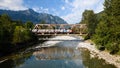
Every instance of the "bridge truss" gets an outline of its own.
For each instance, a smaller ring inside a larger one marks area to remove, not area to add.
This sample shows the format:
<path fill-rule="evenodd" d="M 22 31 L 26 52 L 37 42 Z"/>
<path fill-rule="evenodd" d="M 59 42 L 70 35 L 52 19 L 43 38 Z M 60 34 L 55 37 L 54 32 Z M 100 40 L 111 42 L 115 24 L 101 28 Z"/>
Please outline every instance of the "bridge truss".
<path fill-rule="evenodd" d="M 84 30 L 85 31 L 87 27 L 86 28 L 86 24 L 36 24 L 33 30 L 32 31 L 32 32 L 37 34 L 38 35 L 51 35 L 64 34 L 80 34 L 80 35 L 85 34 Z"/>

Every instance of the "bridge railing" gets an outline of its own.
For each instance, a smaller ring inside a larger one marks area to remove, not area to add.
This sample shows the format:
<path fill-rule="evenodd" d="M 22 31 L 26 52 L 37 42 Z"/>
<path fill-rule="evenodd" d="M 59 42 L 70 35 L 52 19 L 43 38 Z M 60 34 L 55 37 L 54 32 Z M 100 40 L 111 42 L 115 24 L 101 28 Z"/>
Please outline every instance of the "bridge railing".
<path fill-rule="evenodd" d="M 70 29 L 33 29 L 32 32 L 35 33 L 72 33 L 72 30 Z"/>

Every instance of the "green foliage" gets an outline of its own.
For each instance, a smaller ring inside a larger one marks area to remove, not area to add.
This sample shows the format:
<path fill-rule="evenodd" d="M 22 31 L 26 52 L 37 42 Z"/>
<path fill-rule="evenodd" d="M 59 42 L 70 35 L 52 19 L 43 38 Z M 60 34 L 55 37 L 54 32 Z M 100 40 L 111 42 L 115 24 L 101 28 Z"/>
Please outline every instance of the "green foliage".
<path fill-rule="evenodd" d="M 82 18 L 83 16 L 81 24 L 82 23 L 83 23 L 87 25 L 88 31 L 87 29 L 88 33 L 87 31 L 88 35 L 87 34 L 86 39 L 88 39 L 95 33 L 95 29 L 97 24 L 96 14 L 92 11 L 94 10 L 85 10 L 83 13 Z"/>
<path fill-rule="evenodd" d="M 95 33 L 92 39 L 93 39 L 93 41 L 99 46 L 97 47 L 102 46 L 103 46 L 108 50 L 109 50 L 111 54 L 116 54 L 114 53 L 120 52 L 120 7 L 119 9 L 120 5 L 120 1 L 118 0 L 105 0 L 104 7 L 105 5 L 104 13 L 100 16 L 102 16 L 100 20 L 99 19 L 99 24 L 98 24 L 96 29 L 95 32 Z"/>
<path fill-rule="evenodd" d="M 95 33 L 92 38 L 94 42 L 98 45 L 99 45 L 98 48 L 102 47 L 100 46 L 105 46 L 109 39 L 109 29 L 108 29 L 106 24 L 104 23 L 106 22 L 100 22 L 98 25 L 98 26 L 95 31 L 96 35 Z M 103 27 L 104 27 L 104 28 L 103 29 Z"/>
<path fill-rule="evenodd" d="M 12 42 L 10 41 L 13 30 L 14 27 L 12 26 L 13 24 L 11 22 L 10 17 L 9 19 L 8 15 L 4 14 L 0 16 L 0 36 L 1 40 L 0 44 Z"/>
<path fill-rule="evenodd" d="M 33 23 L 29 21 L 28 20 L 25 24 L 25 27 L 28 29 L 32 29 L 33 27 Z"/>
<path fill-rule="evenodd" d="M 16 26 L 15 30 L 13 34 L 13 42 L 14 44 L 18 43 L 22 43 L 27 42 L 31 40 L 32 40 L 32 34 L 29 30 L 24 28 L 21 26 Z"/>
<path fill-rule="evenodd" d="M 10 49 L 11 51 L 13 47 L 13 49 L 21 46 L 17 45 L 18 44 L 31 42 L 32 40 L 32 42 L 37 40 L 36 36 L 32 33 L 30 29 L 32 29 L 33 25 L 31 22 L 26 22 L 28 23 L 24 24 L 20 21 L 12 21 L 9 17 L 8 15 L 5 14 L 1 15 L 0 16 L 0 54 L 3 53 L 10 52 Z M 15 45 L 17 46 L 12 46 Z"/>
<path fill-rule="evenodd" d="M 26 42 L 31 40 L 32 38 L 32 34 L 29 30 L 25 30 L 23 31 L 24 37 L 24 41 L 26 41 Z"/>
<path fill-rule="evenodd" d="M 18 43 L 22 43 L 24 40 L 24 33 L 23 35 L 24 28 L 21 26 L 16 26 L 16 27 L 13 34 L 13 42 L 14 44 Z"/>
<path fill-rule="evenodd" d="M 120 0 L 105 0 L 104 6 L 105 8 L 103 9 L 105 10 L 97 14 L 93 14 L 95 13 L 91 10 L 85 10 L 85 12 L 83 14 L 82 22 L 80 23 L 84 23 L 87 24 L 88 31 L 88 35 L 84 38 L 87 39 L 91 39 L 96 43 L 98 48 L 101 49 L 101 48 L 105 49 L 104 48 L 110 51 L 111 54 L 116 54 L 114 53 L 120 52 Z"/>

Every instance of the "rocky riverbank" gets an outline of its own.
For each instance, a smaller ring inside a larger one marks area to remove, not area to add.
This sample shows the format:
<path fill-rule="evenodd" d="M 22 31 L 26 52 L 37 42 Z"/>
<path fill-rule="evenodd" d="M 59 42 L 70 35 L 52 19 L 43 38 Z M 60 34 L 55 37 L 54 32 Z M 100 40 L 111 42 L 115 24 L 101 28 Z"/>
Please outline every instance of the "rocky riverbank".
<path fill-rule="evenodd" d="M 86 48 L 90 51 L 91 55 L 91 57 L 98 57 L 100 59 L 104 59 L 107 63 L 115 65 L 117 68 L 120 68 L 120 56 L 118 55 L 111 55 L 109 52 L 105 51 L 100 51 L 95 47 L 95 43 L 94 45 L 90 40 L 88 41 L 89 40 L 82 42 L 78 43 L 80 44 L 76 47 L 76 49 L 81 48 Z"/>

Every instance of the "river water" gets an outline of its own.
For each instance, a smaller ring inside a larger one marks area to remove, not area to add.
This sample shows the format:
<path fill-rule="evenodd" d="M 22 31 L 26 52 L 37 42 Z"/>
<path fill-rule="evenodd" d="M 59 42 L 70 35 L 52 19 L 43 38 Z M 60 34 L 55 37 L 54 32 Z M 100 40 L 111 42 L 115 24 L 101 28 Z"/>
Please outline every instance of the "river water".
<path fill-rule="evenodd" d="M 3 62 L 0 62 L 0 68 L 116 68 L 115 66 L 107 63 L 102 59 L 98 59 L 97 57 L 91 58 L 90 53 L 87 49 L 83 49 L 83 48 L 78 49 L 74 48 L 78 45 L 79 42 L 83 42 L 81 41 L 76 41 L 78 40 L 74 41 L 70 40 L 66 41 L 64 40 L 62 41 L 47 41 L 43 43 L 38 44 L 38 46 L 36 47 L 32 47 L 33 50 L 30 49 L 32 48 L 29 48 L 24 51 L 4 57 L 4 58 Z M 42 49 L 41 47 L 42 45 Z M 44 45 L 44 49 L 43 47 Z M 2 57 L 1 59 L 3 59 Z M 54 42 L 56 43 L 53 43 Z M 50 47 L 47 47 L 48 46 Z"/>

